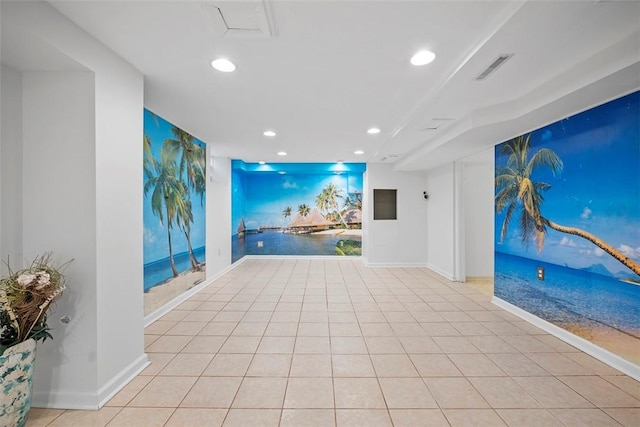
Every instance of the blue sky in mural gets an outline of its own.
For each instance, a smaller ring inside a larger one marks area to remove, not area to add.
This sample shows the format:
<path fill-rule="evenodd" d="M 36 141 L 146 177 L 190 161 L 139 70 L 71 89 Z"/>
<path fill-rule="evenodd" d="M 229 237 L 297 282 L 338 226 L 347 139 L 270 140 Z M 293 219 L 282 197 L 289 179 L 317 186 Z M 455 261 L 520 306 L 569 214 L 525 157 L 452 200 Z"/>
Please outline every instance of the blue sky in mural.
<path fill-rule="evenodd" d="M 151 193 L 143 199 L 144 235 L 143 246 L 144 260 L 145 264 L 169 257 L 168 248 L 167 231 L 165 227 L 153 213 L 151 209 Z M 144 133 L 151 139 L 151 150 L 154 158 L 159 159 L 161 149 L 165 139 L 173 137 L 171 130 L 173 125 L 160 117 L 144 109 Z M 205 243 L 205 207 L 201 202 L 199 196 L 193 195 L 191 197 L 194 221 L 191 227 L 191 242 L 194 250 L 203 247 Z M 186 237 L 174 223 L 172 230 L 172 245 L 174 255 L 187 251 Z M 206 147 L 202 141 L 196 140 L 201 146 Z M 199 258 L 199 262 L 205 261 Z"/>
<path fill-rule="evenodd" d="M 564 167 L 561 173 L 554 176 L 547 170 L 539 169 L 532 174 L 532 180 L 549 183 L 552 187 L 545 192 L 541 210 L 543 216 L 556 223 L 585 230 L 597 236 L 635 260 L 640 260 L 640 92 L 632 94 L 537 130 L 531 134 L 530 156 L 543 147 L 552 149 L 563 161 Z M 543 251 L 539 254 L 534 241 L 527 247 L 521 243 L 516 216 L 512 221 L 505 241 L 500 244 L 500 229 L 505 214 L 497 214 L 496 219 L 496 250 L 574 268 L 591 268 L 607 275 L 603 267 L 613 276 L 633 276 L 632 272 L 596 246 L 578 236 L 562 233 L 549 229 Z M 496 149 L 496 166 L 506 164 L 506 156 L 501 156 L 499 145 Z"/>
<path fill-rule="evenodd" d="M 362 192 L 362 173 L 334 175 L 298 174 L 251 173 L 243 175 L 247 183 L 244 189 L 234 188 L 234 193 L 243 192 L 245 204 L 241 209 L 234 209 L 232 226 L 234 235 L 241 217 L 244 217 L 246 227 L 250 229 L 262 226 L 286 226 L 296 214 L 299 205 L 306 204 L 312 209 L 316 207 L 315 202 L 316 197 L 328 184 L 333 183 L 340 189 L 344 190 L 342 204 L 348 193 Z M 282 213 L 287 206 L 292 207 L 292 217 L 285 219 Z M 239 194 L 234 194 L 234 199 L 238 198 Z M 277 194 L 273 193 L 277 190 Z"/>

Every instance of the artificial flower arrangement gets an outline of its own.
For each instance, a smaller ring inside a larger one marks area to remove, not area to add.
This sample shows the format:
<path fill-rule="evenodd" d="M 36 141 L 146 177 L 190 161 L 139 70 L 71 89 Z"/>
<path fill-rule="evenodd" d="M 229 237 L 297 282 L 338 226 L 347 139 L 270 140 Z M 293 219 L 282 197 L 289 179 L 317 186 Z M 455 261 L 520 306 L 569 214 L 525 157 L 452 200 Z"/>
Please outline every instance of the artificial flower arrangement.
<path fill-rule="evenodd" d="M 8 348 L 30 339 L 43 341 L 47 338 L 52 338 L 47 325 L 47 311 L 49 307 L 62 293 L 65 288 L 63 270 L 71 261 L 67 262 L 59 267 L 54 266 L 51 253 L 46 253 L 35 258 L 30 267 L 14 272 L 7 264 L 9 271 L 9 276 L 0 279 L 0 356 Z"/>

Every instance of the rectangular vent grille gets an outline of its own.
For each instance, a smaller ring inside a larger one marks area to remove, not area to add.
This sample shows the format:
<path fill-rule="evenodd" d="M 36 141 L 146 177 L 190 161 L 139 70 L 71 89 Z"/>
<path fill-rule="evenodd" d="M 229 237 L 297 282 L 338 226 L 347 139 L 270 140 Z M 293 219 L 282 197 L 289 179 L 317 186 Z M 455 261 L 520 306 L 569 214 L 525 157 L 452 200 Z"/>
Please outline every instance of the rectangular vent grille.
<path fill-rule="evenodd" d="M 475 79 L 479 81 L 484 80 L 493 73 L 509 59 L 514 55 L 512 54 L 502 54 L 486 69 Z"/>

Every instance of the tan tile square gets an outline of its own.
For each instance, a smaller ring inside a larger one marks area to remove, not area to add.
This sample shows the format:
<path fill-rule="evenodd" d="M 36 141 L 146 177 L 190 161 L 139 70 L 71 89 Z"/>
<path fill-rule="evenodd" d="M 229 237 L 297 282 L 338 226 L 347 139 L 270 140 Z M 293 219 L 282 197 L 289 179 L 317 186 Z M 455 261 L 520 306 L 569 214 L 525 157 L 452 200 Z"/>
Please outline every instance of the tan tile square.
<path fill-rule="evenodd" d="M 450 359 L 445 354 L 413 354 L 409 356 L 421 377 L 455 377 L 462 376 L 462 374 Z"/>
<path fill-rule="evenodd" d="M 437 404 L 425 385 L 420 378 L 380 378 L 379 380 L 387 406 L 390 408 L 437 408 Z"/>
<path fill-rule="evenodd" d="M 313 322 L 315 323 L 301 323 L 299 324 L 297 336 L 325 337 L 329 336 L 329 327 L 328 323 Z"/>
<path fill-rule="evenodd" d="M 143 389 L 144 389 L 153 378 L 154 377 L 149 376 L 145 376 L 139 375 L 132 380 L 110 399 L 104 406 L 118 406 L 120 407 L 125 406 Z"/>
<path fill-rule="evenodd" d="M 144 333 L 151 335 L 162 335 L 175 326 L 179 322 L 175 321 L 158 320 L 146 327 Z"/>
<path fill-rule="evenodd" d="M 333 382 L 331 378 L 290 378 L 288 384 L 284 404 L 284 408 L 306 408 L 310 409 L 319 408 L 334 408 L 333 391 Z"/>
<path fill-rule="evenodd" d="M 393 427 L 387 410 L 373 409 L 336 409 L 336 419 L 338 427 Z"/>
<path fill-rule="evenodd" d="M 380 388 L 377 379 L 373 378 L 334 378 L 334 382 L 335 404 L 336 408 L 387 408 Z"/>
<path fill-rule="evenodd" d="M 412 323 L 417 321 L 409 312 L 403 311 L 394 311 L 390 312 L 383 313 L 389 323 L 406 323 L 404 322 Z"/>
<path fill-rule="evenodd" d="M 401 343 L 399 339 L 395 337 L 365 337 L 366 345 L 370 354 L 404 354 L 405 350 Z"/>
<path fill-rule="evenodd" d="M 376 375 L 371 362 L 369 355 L 332 355 L 333 377 L 375 377 Z"/>
<path fill-rule="evenodd" d="M 295 347 L 294 349 L 295 353 L 304 354 L 331 354 L 331 349 L 328 337 L 297 337 L 295 341 Z"/>
<path fill-rule="evenodd" d="M 281 413 L 281 409 L 231 409 L 228 413 L 223 425 L 223 427 L 278 427 Z"/>
<path fill-rule="evenodd" d="M 610 383 L 599 377 L 593 376 L 565 376 L 557 378 L 584 397 L 592 403 L 599 407 L 640 407 L 640 401 L 616 387 Z"/>
<path fill-rule="evenodd" d="M 147 354 L 150 364 L 138 375 L 143 376 L 155 376 L 174 358 L 176 354 L 172 353 L 149 353 Z"/>
<path fill-rule="evenodd" d="M 207 322 L 191 322 L 181 321 L 167 331 L 164 335 L 188 336 L 192 336 L 196 335 L 206 326 Z"/>
<path fill-rule="evenodd" d="M 324 311 L 302 311 L 300 315 L 300 323 L 328 323 L 328 312 Z"/>
<path fill-rule="evenodd" d="M 593 374 L 592 370 L 578 364 L 561 353 L 557 353 L 532 353 L 528 354 L 528 357 L 547 371 L 553 375 L 578 375 Z"/>
<path fill-rule="evenodd" d="M 261 339 L 260 337 L 254 337 L 230 336 L 219 351 L 221 353 L 255 353 L 256 349 L 257 349 Z"/>
<path fill-rule="evenodd" d="M 145 334 L 144 337 L 144 346 L 145 350 L 147 348 L 154 342 L 161 337 L 159 336 L 161 335 L 153 335 Z"/>
<path fill-rule="evenodd" d="M 499 337 L 491 335 L 493 336 L 467 336 L 467 339 L 477 348 L 483 353 L 509 353 L 513 354 L 519 352 L 502 339 Z"/>
<path fill-rule="evenodd" d="M 48 426 L 56 427 L 75 426 L 97 427 L 101 427 L 105 426 L 120 412 L 121 408 L 109 407 L 104 407 L 97 411 L 89 410 L 67 410 L 50 424 Z"/>
<path fill-rule="evenodd" d="M 617 422 L 602 410 L 593 408 L 595 409 L 550 409 L 550 412 L 563 423 L 567 426 L 586 427 L 605 427 L 614 426 L 618 427 L 619 423 Z"/>
<path fill-rule="evenodd" d="M 615 385 L 622 390 L 631 395 L 637 399 L 640 399 L 640 382 L 628 376 L 624 375 L 617 375 L 613 376 L 604 376 L 602 378 Z"/>
<path fill-rule="evenodd" d="M 451 337 L 460 336 L 459 331 L 453 327 L 450 323 L 442 322 L 420 322 L 420 326 L 424 329 L 426 335 L 432 337 Z"/>
<path fill-rule="evenodd" d="M 298 302 L 279 302 L 276 307 L 276 311 L 291 312 L 300 312 L 302 308 L 302 303 Z"/>
<path fill-rule="evenodd" d="M 268 323 L 270 320 L 273 313 L 269 311 L 248 311 L 242 319 L 242 322 L 249 323 Z"/>
<path fill-rule="evenodd" d="M 204 376 L 244 376 L 252 359 L 253 354 L 217 354 L 202 374 Z"/>
<path fill-rule="evenodd" d="M 440 315 L 442 314 L 432 311 L 427 311 L 423 312 L 411 312 L 412 316 L 422 325 L 425 330 L 423 323 L 428 323 L 445 322 L 445 319 Z"/>
<path fill-rule="evenodd" d="M 498 427 L 507 426 L 493 409 L 447 409 L 443 411 L 445 415 L 452 427 Z"/>
<path fill-rule="evenodd" d="M 190 313 L 191 311 L 186 310 L 182 310 L 174 309 L 169 312 L 163 316 L 158 320 L 167 321 L 172 321 L 176 322 L 180 321 Z"/>
<path fill-rule="evenodd" d="M 514 380 L 545 408 L 588 408 L 593 406 L 589 402 L 569 387 L 554 377 L 513 377 Z"/>
<path fill-rule="evenodd" d="M 496 411 L 501 418 L 510 426 L 529 427 L 560 427 L 565 426 L 546 409 L 496 409 Z"/>
<path fill-rule="evenodd" d="M 298 322 L 270 322 L 264 334 L 265 337 L 275 336 L 276 337 L 295 337 L 297 333 L 298 326 Z"/>
<path fill-rule="evenodd" d="M 237 322 L 210 322 L 200 331 L 199 335 L 223 336 L 227 337 L 231 334 L 237 325 Z"/>
<path fill-rule="evenodd" d="M 189 427 L 196 426 L 221 427 L 228 410 L 224 409 L 203 409 L 183 408 L 179 408 L 178 407 L 164 427 Z"/>
<path fill-rule="evenodd" d="M 209 364 L 213 358 L 213 354 L 190 354 L 180 353 L 167 364 L 167 366 L 158 374 L 164 376 L 199 376 Z"/>
<path fill-rule="evenodd" d="M 554 349 L 540 341 L 533 336 L 527 335 L 517 335 L 515 336 L 510 336 L 508 340 L 509 344 L 517 350 L 523 353 L 553 353 Z"/>
<path fill-rule="evenodd" d="M 331 352 L 334 354 L 367 354 L 368 352 L 364 339 L 361 337 L 331 337 Z"/>
<path fill-rule="evenodd" d="M 182 321 L 189 321 L 208 322 L 212 321 L 215 316 L 218 312 L 209 310 L 197 310 L 191 312 L 182 319 Z"/>
<path fill-rule="evenodd" d="M 359 325 L 358 323 L 330 323 L 329 325 L 330 331 L 330 335 L 334 337 L 347 336 L 362 336 Z"/>
<path fill-rule="evenodd" d="M 640 408 L 608 408 L 602 410 L 606 413 L 613 418 L 618 422 L 624 426 L 635 426 L 640 425 Z"/>
<path fill-rule="evenodd" d="M 206 353 L 213 354 L 217 353 L 222 346 L 226 339 L 226 337 L 216 336 L 196 336 L 182 349 L 181 353 Z"/>
<path fill-rule="evenodd" d="M 198 306 L 196 311 L 204 310 L 205 311 L 215 311 L 216 313 L 222 309 L 223 309 L 224 305 L 226 305 L 222 302 L 214 301 L 208 301 L 204 302 Z"/>
<path fill-rule="evenodd" d="M 418 377 L 419 375 L 410 359 L 407 355 L 371 355 L 371 358 L 378 377 Z"/>
<path fill-rule="evenodd" d="M 449 358 L 464 375 L 468 377 L 479 376 L 504 376 L 505 374 L 501 369 L 486 356 L 482 354 L 448 354 Z"/>
<path fill-rule="evenodd" d="M 280 427 L 335 427 L 335 417 L 333 409 L 284 409 L 282 412 L 282 416 L 280 422 Z"/>
<path fill-rule="evenodd" d="M 109 427 L 128 427 L 151 426 L 163 426 L 168 421 L 174 410 L 173 408 L 139 408 L 125 407 L 109 422 Z"/>
<path fill-rule="evenodd" d="M 261 378 L 245 377 L 233 403 L 233 408 L 251 408 L 255 409 L 276 408 L 282 408 L 287 382 L 287 378 Z"/>
<path fill-rule="evenodd" d="M 328 316 L 329 314 L 329 323 L 357 323 L 358 320 L 355 314 L 356 313 L 351 310 L 347 311 L 329 311 Z M 350 304 L 347 305 L 350 306 Z"/>
<path fill-rule="evenodd" d="M 500 369 L 510 376 L 545 376 L 550 374 L 526 356 L 520 353 L 510 353 L 508 354 L 487 354 L 487 357 L 493 361 Z"/>
<path fill-rule="evenodd" d="M 363 336 L 368 337 L 375 337 L 373 336 L 382 337 L 382 336 L 391 337 L 396 336 L 396 334 L 388 323 L 360 323 L 360 325 Z"/>
<path fill-rule="evenodd" d="M 294 322 L 298 322 L 300 318 L 300 311 L 277 311 L 273 313 L 270 321 L 271 323 L 276 322 L 288 322 L 286 323 Z"/>
<path fill-rule="evenodd" d="M 28 427 L 43 427 L 48 425 L 65 412 L 65 410 L 61 409 L 37 408 L 30 408 L 29 414 L 26 425 Z"/>
<path fill-rule="evenodd" d="M 390 409 L 390 413 L 394 427 L 448 427 L 450 426 L 440 409 Z"/>
<path fill-rule="evenodd" d="M 438 404 L 440 408 L 486 408 L 490 406 L 487 403 L 466 378 L 425 378 L 424 381 L 430 391 Z"/>
<path fill-rule="evenodd" d="M 214 318 L 214 322 L 239 322 L 243 318 L 246 313 L 245 311 L 230 311 L 226 310 L 218 313 Z"/>
<path fill-rule="evenodd" d="M 243 379 L 239 377 L 200 377 L 179 406 L 183 407 L 210 408 L 229 408 Z"/>
<path fill-rule="evenodd" d="M 197 377 L 155 377 L 144 389 L 135 396 L 128 406 L 149 407 L 177 407 L 196 381 Z"/>
<path fill-rule="evenodd" d="M 294 348 L 295 338 L 293 337 L 263 337 L 261 342 L 257 349 L 257 353 L 269 353 L 273 354 L 280 353 L 292 353 Z"/>
<path fill-rule="evenodd" d="M 415 354 L 420 354 L 441 353 L 442 351 L 431 337 L 423 336 L 418 337 L 400 337 L 399 339 L 406 353 Z"/>
<path fill-rule="evenodd" d="M 151 353 L 177 353 L 181 351 L 193 337 L 191 336 L 162 336 L 149 346 L 146 350 L 146 352 Z"/>
<path fill-rule="evenodd" d="M 255 354 L 247 372 L 246 376 L 267 377 L 288 377 L 291 364 L 291 354 Z"/>
<path fill-rule="evenodd" d="M 427 335 L 427 332 L 421 327 L 419 323 L 415 322 L 404 322 L 400 323 L 389 323 L 396 336 L 401 337 L 422 337 Z"/>
<path fill-rule="evenodd" d="M 612 367 L 604 363 L 585 353 L 579 352 L 573 352 L 569 353 L 563 353 L 566 357 L 586 368 L 586 370 L 583 374 L 590 372 L 592 372 L 600 376 L 613 375 L 618 375 L 621 373 Z"/>
<path fill-rule="evenodd" d="M 266 322 L 240 322 L 236 327 L 230 336 L 262 336 L 266 330 L 267 324 Z"/>
<path fill-rule="evenodd" d="M 372 304 L 375 308 L 373 311 L 369 310 L 361 310 L 356 312 L 356 315 L 360 323 L 386 323 L 388 322 L 385 316 L 378 309 L 376 304 Z M 353 305 L 356 306 L 356 304 Z"/>
<path fill-rule="evenodd" d="M 523 388 L 510 378 L 506 377 L 476 377 L 468 379 L 476 389 L 493 408 L 518 408 L 522 409 L 531 408 L 539 408 L 540 406 Z"/>
<path fill-rule="evenodd" d="M 332 373 L 331 356 L 328 354 L 295 354 L 293 357 L 290 374 L 290 377 L 331 377 Z"/>
<path fill-rule="evenodd" d="M 441 349 L 445 353 L 449 354 L 458 353 L 479 353 L 479 350 L 465 337 L 450 337 L 439 336 L 433 338 L 436 343 Z"/>

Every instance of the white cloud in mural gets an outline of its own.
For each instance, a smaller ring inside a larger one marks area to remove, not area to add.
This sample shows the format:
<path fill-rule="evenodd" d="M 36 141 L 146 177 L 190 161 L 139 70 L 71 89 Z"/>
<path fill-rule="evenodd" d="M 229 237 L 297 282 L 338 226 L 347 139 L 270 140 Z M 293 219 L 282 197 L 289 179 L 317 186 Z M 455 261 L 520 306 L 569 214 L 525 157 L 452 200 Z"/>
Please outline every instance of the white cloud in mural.
<path fill-rule="evenodd" d="M 157 237 L 152 231 L 147 228 L 144 228 L 143 236 L 145 244 L 152 244 L 156 242 L 157 238 Z"/>
<path fill-rule="evenodd" d="M 593 252 L 593 256 L 594 255 L 597 257 L 603 257 L 606 253 L 604 250 L 598 247 L 596 247 Z"/>
<path fill-rule="evenodd" d="M 640 247 L 634 248 L 630 246 L 623 244 L 622 243 L 618 249 L 625 255 L 630 258 L 635 259 L 640 259 Z"/>
<path fill-rule="evenodd" d="M 582 212 L 580 216 L 583 219 L 589 219 L 591 218 L 592 210 L 587 207 L 585 207 Z"/>
<path fill-rule="evenodd" d="M 562 246 L 575 247 L 577 247 L 577 244 L 571 239 L 565 236 L 565 237 L 562 238 L 559 244 Z"/>
<path fill-rule="evenodd" d="M 297 189 L 298 187 L 297 183 L 287 179 L 285 179 L 282 186 L 283 189 Z"/>

